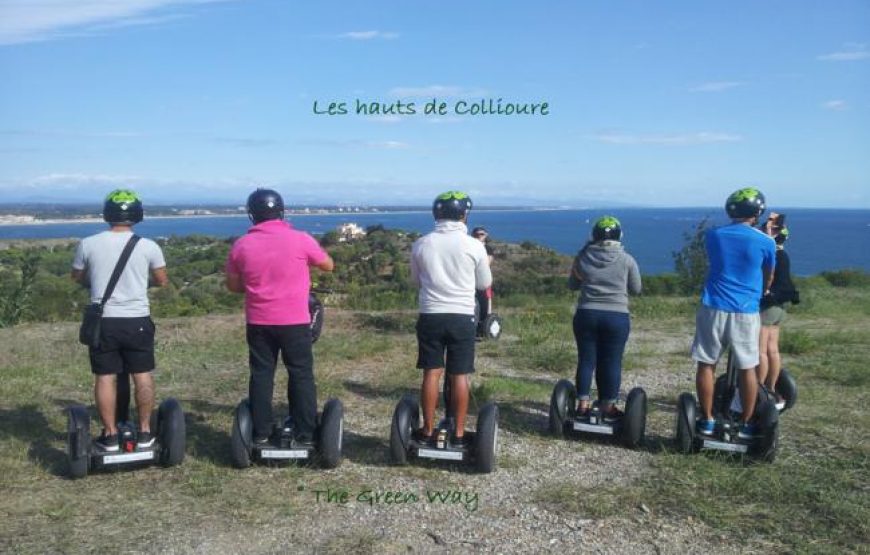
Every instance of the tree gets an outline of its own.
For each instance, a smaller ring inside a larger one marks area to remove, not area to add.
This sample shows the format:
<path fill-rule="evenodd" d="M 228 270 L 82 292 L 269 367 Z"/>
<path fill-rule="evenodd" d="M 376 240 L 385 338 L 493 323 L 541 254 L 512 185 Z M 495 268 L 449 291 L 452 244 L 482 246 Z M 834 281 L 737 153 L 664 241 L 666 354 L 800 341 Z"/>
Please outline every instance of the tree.
<path fill-rule="evenodd" d="M 29 249 L 23 253 L 20 262 L 20 279 L 8 298 L 0 299 L 0 327 L 8 327 L 13 326 L 21 322 L 31 309 L 32 293 L 35 280 L 39 267 L 40 253 L 35 249 Z"/>
<path fill-rule="evenodd" d="M 683 233 L 684 245 L 679 251 L 673 251 L 672 254 L 678 279 L 680 291 L 685 294 L 698 294 L 702 289 L 708 268 L 708 264 L 705 243 L 706 232 L 712 227 L 709 217 L 705 217 L 691 230 Z"/>

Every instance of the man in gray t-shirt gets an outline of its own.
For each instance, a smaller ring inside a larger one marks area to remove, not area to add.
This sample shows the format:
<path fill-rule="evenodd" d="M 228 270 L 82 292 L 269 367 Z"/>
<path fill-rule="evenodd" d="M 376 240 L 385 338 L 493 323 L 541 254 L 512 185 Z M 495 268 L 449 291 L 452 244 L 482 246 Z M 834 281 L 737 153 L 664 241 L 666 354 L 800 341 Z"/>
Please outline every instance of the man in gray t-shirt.
<path fill-rule="evenodd" d="M 104 307 L 101 331 L 101 345 L 97 348 L 89 348 L 92 371 L 95 375 L 95 395 L 97 407 L 104 426 L 103 433 L 96 443 L 97 447 L 108 452 L 119 450 L 117 418 L 126 418 L 125 414 L 117 414 L 118 388 L 129 396 L 128 373 L 135 381 L 139 424 L 138 448 L 148 448 L 154 444 L 155 439 L 150 430 L 150 418 L 154 402 L 153 371 L 155 367 L 154 354 L 154 324 L 151 319 L 147 294 L 149 274 L 156 286 L 165 286 L 168 282 L 163 254 L 159 246 L 151 240 L 142 238 L 136 243 L 115 287 Z M 90 288 L 91 303 L 99 303 L 122 252 L 133 234 L 132 226 L 143 219 L 142 203 L 134 191 L 116 190 L 107 196 L 104 204 L 103 215 L 111 229 L 83 239 L 77 247 L 72 266 L 72 279 Z M 125 383 L 118 384 L 119 374 Z"/>

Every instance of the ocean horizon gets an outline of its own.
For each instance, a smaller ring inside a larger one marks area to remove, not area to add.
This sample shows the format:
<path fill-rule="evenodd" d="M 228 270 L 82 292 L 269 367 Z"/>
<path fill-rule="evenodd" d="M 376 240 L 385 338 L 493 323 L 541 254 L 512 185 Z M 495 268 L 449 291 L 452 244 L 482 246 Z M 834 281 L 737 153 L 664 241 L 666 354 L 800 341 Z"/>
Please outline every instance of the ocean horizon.
<path fill-rule="evenodd" d="M 722 208 L 636 208 L 614 207 L 593 209 L 538 209 L 520 210 L 500 209 L 472 211 L 468 227 L 485 226 L 494 240 L 517 243 L 529 240 L 568 255 L 574 254 L 587 239 L 591 223 L 602 214 L 613 214 L 623 223 L 625 248 L 636 258 L 643 274 L 659 274 L 673 271 L 672 253 L 684 245 L 684 234 L 689 232 L 705 217 L 715 225 L 728 223 Z M 787 215 L 787 224 L 791 233 L 786 248 L 791 256 L 793 274 L 803 276 L 816 274 L 823 271 L 853 268 L 870 271 L 870 209 L 820 209 L 795 208 L 777 210 Z M 291 214 L 287 218 L 295 227 L 314 234 L 323 234 L 343 223 L 352 222 L 365 227 L 375 225 L 424 233 L 432 229 L 432 217 L 430 212 L 409 210 L 397 212 L 354 212 L 319 214 Z M 232 237 L 244 234 L 250 225 L 246 215 L 155 217 L 147 218 L 135 228 L 140 235 L 153 238 L 199 234 L 220 237 Z M 81 238 L 106 229 L 106 224 L 98 221 L 0 225 L 0 240 L 22 239 Z"/>

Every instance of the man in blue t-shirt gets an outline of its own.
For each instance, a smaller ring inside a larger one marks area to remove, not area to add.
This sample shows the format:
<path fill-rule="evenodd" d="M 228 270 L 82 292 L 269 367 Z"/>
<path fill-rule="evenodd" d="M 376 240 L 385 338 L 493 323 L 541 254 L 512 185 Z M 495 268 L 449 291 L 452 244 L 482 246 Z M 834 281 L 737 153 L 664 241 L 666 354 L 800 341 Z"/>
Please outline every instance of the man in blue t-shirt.
<path fill-rule="evenodd" d="M 692 348 L 692 357 L 697 363 L 696 385 L 702 416 L 697 423 L 698 433 L 711 436 L 716 426 L 712 413 L 715 367 L 723 351 L 730 345 L 739 371 L 739 387 L 742 411 L 739 435 L 740 439 L 751 439 L 757 435 L 757 430 L 750 422 L 755 408 L 758 386 L 755 369 L 759 361 L 759 339 L 760 327 L 759 300 L 770 287 L 775 263 L 775 241 L 755 227 L 765 208 L 765 196 L 755 188 L 744 188 L 733 193 L 726 202 L 726 211 L 732 220 L 731 224 L 709 230 L 706 235 L 706 247 L 709 265 L 709 271 L 702 295 L 702 305 L 696 314 L 696 331 Z"/>

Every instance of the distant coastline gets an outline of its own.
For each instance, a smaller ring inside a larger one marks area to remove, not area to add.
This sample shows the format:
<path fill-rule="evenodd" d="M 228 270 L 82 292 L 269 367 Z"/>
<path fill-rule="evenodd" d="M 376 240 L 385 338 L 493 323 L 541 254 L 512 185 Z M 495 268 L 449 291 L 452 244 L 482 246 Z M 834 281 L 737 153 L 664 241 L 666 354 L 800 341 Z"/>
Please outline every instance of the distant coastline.
<path fill-rule="evenodd" d="M 103 223 L 103 219 L 97 216 L 85 217 L 57 218 L 40 218 L 35 216 L 23 214 L 0 215 L 0 226 L 16 226 Z M 384 209 L 349 210 L 344 211 L 321 209 L 316 209 L 308 211 L 290 211 L 286 214 L 286 218 L 321 216 L 345 216 L 389 214 L 411 214 L 429 211 L 426 207 L 417 209 L 394 210 Z M 145 217 L 149 220 L 197 219 L 202 218 L 247 218 L 247 213 L 195 213 L 191 214 L 158 215 Z M 509 208 L 492 208 L 475 210 L 476 213 L 489 212 L 514 212 L 518 211 L 531 212 L 543 212 L 573 210 L 573 208 L 547 207 L 523 208 L 507 207 Z"/>

